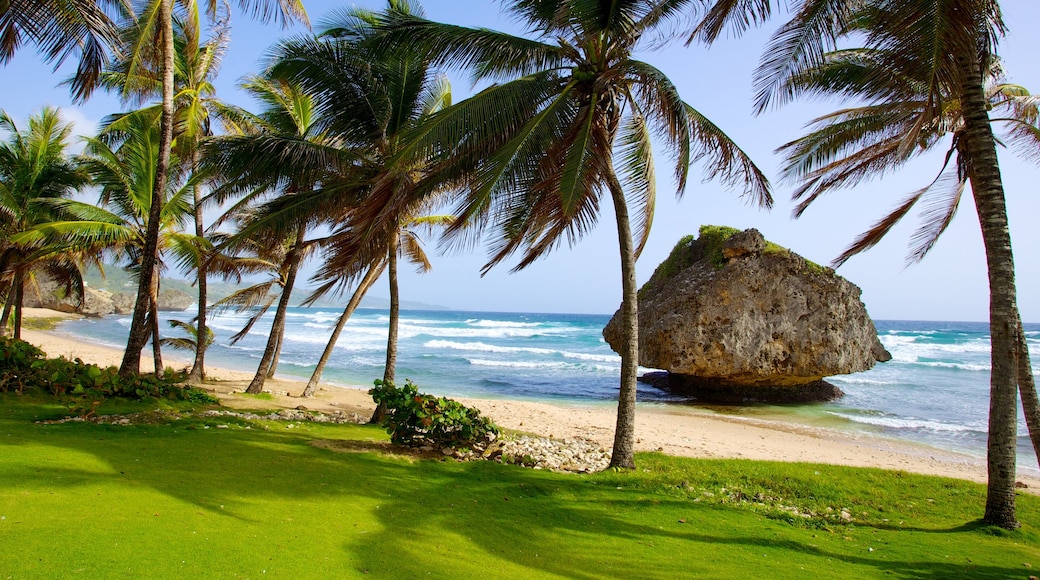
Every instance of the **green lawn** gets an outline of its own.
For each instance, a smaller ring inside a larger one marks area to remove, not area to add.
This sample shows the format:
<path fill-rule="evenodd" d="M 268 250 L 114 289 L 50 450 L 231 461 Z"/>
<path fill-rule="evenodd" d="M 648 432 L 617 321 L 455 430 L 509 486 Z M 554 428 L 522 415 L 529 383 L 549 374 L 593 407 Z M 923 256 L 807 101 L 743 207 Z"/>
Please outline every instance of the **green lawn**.
<path fill-rule="evenodd" d="M 372 427 L 189 419 L 125 426 L 72 423 L 42 426 L 33 420 L 61 416 L 61 407 L 2 395 L 0 407 L 0 578 L 266 578 L 369 577 L 492 578 L 567 577 L 590 578 L 1026 578 L 1040 569 L 1040 503 L 1036 497 L 1019 495 L 1021 530 L 1011 533 L 978 526 L 985 488 L 965 482 L 875 470 L 742 461 L 704 461 L 640 454 L 638 471 L 580 476 L 548 473 L 495 463 L 413 459 L 384 453 L 385 433 Z M 842 507 L 855 519 L 841 524 Z"/>

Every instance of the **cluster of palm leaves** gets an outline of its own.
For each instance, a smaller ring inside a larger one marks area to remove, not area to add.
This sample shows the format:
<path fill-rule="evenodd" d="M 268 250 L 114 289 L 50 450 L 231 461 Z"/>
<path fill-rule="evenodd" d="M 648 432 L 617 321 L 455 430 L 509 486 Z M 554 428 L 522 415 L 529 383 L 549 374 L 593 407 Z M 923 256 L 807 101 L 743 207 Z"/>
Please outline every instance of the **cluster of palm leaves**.
<path fill-rule="evenodd" d="M 198 272 L 200 298 L 195 337 L 207 337 L 205 282 L 210 272 L 232 278 L 264 272 L 270 277 L 233 295 L 219 306 L 252 311 L 245 333 L 273 305 L 276 309 L 266 351 L 249 390 L 257 393 L 275 369 L 288 301 L 303 259 L 321 257 L 311 301 L 324 293 L 354 291 L 306 392 L 312 392 L 346 318 L 384 268 L 391 274 L 391 320 L 384 381 L 393 381 L 397 316 L 396 269 L 401 250 L 424 269 L 429 265 L 415 234 L 420 229 L 443 226 L 447 245 L 462 248 L 487 239 L 489 268 L 517 254 L 519 270 L 566 242 L 574 243 L 595 226 L 606 198 L 614 211 L 621 257 L 624 341 L 613 467 L 634 467 L 634 428 L 638 333 L 635 263 L 652 226 L 656 184 L 654 150 L 664 145 L 679 195 L 685 192 L 690 164 L 701 162 L 706 177 L 743 190 L 745 197 L 767 207 L 773 202 L 765 175 L 720 129 L 684 100 L 664 73 L 633 55 L 680 29 L 688 39 L 711 43 L 727 29 L 739 33 L 772 17 L 774 0 L 510 0 L 505 9 L 532 33 L 529 37 L 431 22 L 411 1 L 391 0 L 382 12 L 354 9 L 335 14 L 317 35 L 289 39 L 272 48 L 264 72 L 245 84 L 265 108 L 257 113 L 218 104 L 209 83 L 223 50 L 227 9 L 211 2 L 207 13 L 217 22 L 211 43 L 200 43 L 198 6 L 192 2 L 175 11 L 172 0 L 145 4 L 122 31 L 98 25 L 99 4 L 37 0 L 0 5 L 0 59 L 7 58 L 24 36 L 54 60 L 71 54 L 57 38 L 81 43 L 84 67 L 92 71 L 93 39 L 110 39 L 117 57 L 107 74 L 77 76 L 80 87 L 98 78 L 129 100 L 161 97 L 161 105 L 115 118 L 89 148 L 89 171 L 104 189 L 101 210 L 66 201 L 45 202 L 50 231 L 29 222 L 15 227 L 34 232 L 9 238 L 23 267 L 4 267 L 9 289 L 27 276 L 33 244 L 71 243 L 57 232 L 74 221 L 113 248 L 124 248 L 141 281 L 122 373 L 137 372 L 141 349 L 155 328 L 154 299 L 164 248 Z M 1015 298 L 1014 267 L 992 120 L 1008 121 L 1012 142 L 1034 157 L 1040 148 L 1036 100 L 1023 89 L 1004 83 L 994 49 L 1005 28 L 996 0 L 802 0 L 775 34 L 756 75 L 757 111 L 809 96 L 835 97 L 855 105 L 817 119 L 809 134 L 779 148 L 788 161 L 782 177 L 796 183 L 797 215 L 830 190 L 853 186 L 944 144 L 948 153 L 935 181 L 914 192 L 838 258 L 838 264 L 872 246 L 916 205 L 925 203 L 924 223 L 914 239 L 910 260 L 922 259 L 953 218 L 966 184 L 970 184 L 986 243 L 991 292 L 992 368 L 987 523 L 1014 528 L 1015 406 L 1020 387 L 1031 430 L 1040 443 L 1040 414 Z M 465 69 L 487 89 L 454 105 L 440 68 Z M 306 19 L 298 2 L 242 2 L 262 17 Z M 207 202 L 227 208 L 223 218 L 205 229 L 202 209 Z M 205 338 L 196 341 L 195 379 L 202 377 Z M 195 235 L 182 235 L 174 224 L 194 213 Z M 107 160 L 140 165 L 125 175 L 108 167 Z M 134 179 L 132 171 L 146 171 L 146 184 Z M 224 125 L 224 136 L 213 136 L 215 123 Z M 138 148 L 155 159 L 134 159 Z M 430 216 L 445 207 L 450 216 Z M 991 120 L 990 110 L 1007 112 Z"/>

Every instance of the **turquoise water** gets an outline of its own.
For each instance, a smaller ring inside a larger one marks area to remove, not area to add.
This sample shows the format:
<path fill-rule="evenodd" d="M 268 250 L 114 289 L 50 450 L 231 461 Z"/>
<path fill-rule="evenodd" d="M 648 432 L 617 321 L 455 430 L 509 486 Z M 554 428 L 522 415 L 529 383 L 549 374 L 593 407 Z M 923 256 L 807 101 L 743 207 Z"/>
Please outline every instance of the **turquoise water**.
<path fill-rule="evenodd" d="M 616 399 L 620 359 L 604 342 L 600 333 L 609 316 L 596 315 L 497 313 L 455 311 L 402 311 L 397 377 L 412 379 L 424 391 L 439 395 L 606 403 Z M 984 456 L 988 407 L 989 355 L 988 325 L 984 323 L 877 321 L 878 335 L 894 359 L 867 372 L 829 378 L 847 394 L 836 402 L 786 406 L 712 407 L 713 411 L 744 415 L 779 416 L 801 422 L 863 432 L 924 443 L 944 449 Z M 387 311 L 360 309 L 347 325 L 322 380 L 344 386 L 366 386 L 382 375 L 385 354 Z M 279 374 L 300 379 L 308 378 L 340 312 L 331 309 L 292 308 L 289 312 Z M 206 356 L 211 365 L 254 372 L 265 345 L 270 316 L 256 325 L 252 333 L 234 346 L 226 339 L 240 329 L 247 316 L 228 313 L 212 319 L 217 342 Z M 130 317 L 110 317 L 66 322 L 60 329 L 77 336 L 122 348 L 125 343 Z M 688 400 L 640 384 L 639 399 L 667 404 L 692 404 Z M 1040 372 L 1040 324 L 1025 325 L 1034 359 L 1034 373 Z M 1024 467 L 1037 465 L 1020 419 L 1020 461 Z M 164 318 L 190 319 L 190 313 L 165 313 Z"/>

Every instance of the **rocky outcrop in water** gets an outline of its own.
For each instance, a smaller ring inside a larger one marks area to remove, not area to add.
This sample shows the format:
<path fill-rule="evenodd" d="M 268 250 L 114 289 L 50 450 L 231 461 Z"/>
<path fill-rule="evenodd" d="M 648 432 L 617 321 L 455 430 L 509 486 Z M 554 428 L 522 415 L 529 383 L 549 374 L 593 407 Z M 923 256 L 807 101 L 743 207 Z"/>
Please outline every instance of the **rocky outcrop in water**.
<path fill-rule="evenodd" d="M 705 226 L 696 241 L 691 236 L 681 241 L 639 292 L 640 365 L 669 371 L 667 378 L 656 377 L 657 384 L 701 399 L 725 402 L 822 400 L 841 396 L 841 391 L 823 381 L 824 377 L 863 371 L 891 358 L 878 339 L 876 330 L 860 298 L 861 290 L 831 270 L 812 263 L 782 247 L 766 242 L 759 231 Z M 615 351 L 621 339 L 617 313 L 602 332 Z"/>

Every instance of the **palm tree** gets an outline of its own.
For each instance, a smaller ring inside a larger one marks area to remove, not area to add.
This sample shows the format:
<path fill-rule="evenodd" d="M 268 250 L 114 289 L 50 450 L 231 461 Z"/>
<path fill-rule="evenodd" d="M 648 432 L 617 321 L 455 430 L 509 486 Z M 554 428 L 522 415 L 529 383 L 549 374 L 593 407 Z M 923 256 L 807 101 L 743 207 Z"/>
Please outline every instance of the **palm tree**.
<path fill-rule="evenodd" d="M 247 392 L 261 392 L 264 380 L 274 376 L 284 336 L 284 328 L 288 305 L 300 265 L 314 247 L 314 243 L 302 241 L 303 228 L 291 238 L 278 238 L 263 230 L 254 231 L 254 235 L 246 239 L 239 235 L 231 236 L 222 247 L 234 249 L 239 255 L 221 260 L 220 273 L 225 277 L 240 281 L 243 274 L 266 274 L 267 278 L 245 288 L 238 290 L 214 304 L 218 310 L 233 308 L 240 312 L 251 312 L 250 316 L 242 329 L 230 338 L 231 344 L 235 344 L 247 335 L 258 321 L 277 303 L 274 319 L 268 335 L 268 341 L 254 380 L 260 384 L 259 390 Z M 248 228 L 249 217 L 240 216 L 239 220 Z"/>
<path fill-rule="evenodd" d="M 106 119 L 106 128 L 96 137 L 87 139 L 87 146 L 79 161 L 101 189 L 98 205 L 72 200 L 64 200 L 53 203 L 71 219 L 46 223 L 30 230 L 24 239 L 41 240 L 59 240 L 77 248 L 92 249 L 105 248 L 106 253 L 119 257 L 136 278 L 144 276 L 145 233 L 148 229 L 151 216 L 152 192 L 160 153 L 158 110 L 145 109 Z M 161 258 L 164 253 L 190 254 L 196 242 L 193 235 L 181 233 L 180 226 L 189 214 L 193 183 L 181 172 L 170 181 L 165 195 L 161 199 L 158 252 L 160 258 L 150 267 L 155 270 L 147 296 L 147 325 L 149 337 L 153 337 L 153 353 L 156 375 L 161 374 L 162 369 L 157 310 L 159 271 L 165 267 Z"/>
<path fill-rule="evenodd" d="M 383 272 L 386 266 L 385 260 L 379 260 L 378 262 L 370 265 L 364 276 L 358 283 L 348 302 L 333 328 L 332 333 L 301 396 L 302 397 L 313 397 L 326 365 L 332 354 L 344 327 L 369 289 Z"/>
<path fill-rule="evenodd" d="M 118 33 L 116 21 L 133 13 L 128 0 L 8 0 L 0 3 L 0 65 L 7 64 L 25 40 L 35 45 L 47 62 L 55 62 L 55 69 L 71 57 L 78 56 L 79 60 L 76 72 L 69 87 L 76 101 L 86 99 L 97 85 L 109 53 L 119 51 Z"/>
<path fill-rule="evenodd" d="M 390 266 L 390 325 L 388 331 L 388 343 L 383 383 L 392 382 L 397 353 L 397 325 L 399 318 L 399 297 L 397 279 L 397 260 L 402 255 L 421 272 L 430 272 L 432 266 L 422 244 L 421 233 L 431 234 L 436 227 L 447 227 L 455 222 L 454 216 L 436 215 L 411 218 L 400 229 L 400 243 L 391 245 L 387 255 L 369 266 L 364 276 L 358 283 L 349 301 L 333 329 L 332 334 L 301 396 L 308 397 L 313 395 L 323 372 L 345 325 L 371 286 L 387 267 Z M 370 422 L 378 422 L 382 416 L 378 406 Z"/>
<path fill-rule="evenodd" d="M 215 121 L 222 120 L 227 107 L 216 97 L 213 83 L 230 40 L 229 16 L 226 6 L 219 13 L 219 19 L 208 39 L 202 41 L 197 3 L 194 10 L 188 10 L 174 18 L 175 81 L 174 145 L 179 158 L 188 162 L 193 169 L 198 165 L 202 142 L 213 135 L 212 126 Z M 141 55 L 128 55 L 114 63 L 101 80 L 106 88 L 119 92 L 124 101 L 135 101 L 141 105 L 145 100 L 162 95 L 161 72 L 138 61 Z M 195 271 L 198 289 L 198 312 L 196 318 L 196 335 L 209 335 L 206 328 L 208 295 L 207 264 L 211 245 L 206 243 L 202 201 L 203 187 L 194 187 L 194 210 L 195 234 L 200 246 L 190 267 Z M 200 383 L 205 377 L 204 354 L 209 343 L 196 341 L 195 359 L 187 378 L 187 382 Z M 137 47 L 140 34 L 149 28 L 147 20 L 151 13 L 147 12 L 124 32 L 128 45 Z"/>
<path fill-rule="evenodd" d="M 0 336 L 5 335 L 12 309 L 14 313 L 13 337 L 20 340 L 23 296 L 25 287 L 37 271 L 46 273 L 53 279 L 63 283 L 68 294 L 82 296 L 83 284 L 77 256 L 62 245 L 11 239 L 20 232 L 60 219 L 61 213 L 53 202 L 64 199 L 89 183 L 89 175 L 65 153 L 72 130 L 71 124 L 63 123 L 57 109 L 45 107 L 38 114 L 29 118 L 27 129 L 23 131 L 5 112 L 0 111 L 0 129 L 10 132 L 8 139 L 0 143 L 0 233 L 4 234 L 0 246 L 0 278 L 6 287 L 6 300 L 0 323 Z"/>
<path fill-rule="evenodd" d="M 155 16 L 144 19 L 147 24 L 138 38 L 138 44 L 128 49 L 129 53 L 143 57 L 148 55 L 161 64 L 162 78 L 162 103 L 160 155 L 153 195 L 154 199 L 161 199 L 168 179 L 174 127 L 174 88 L 175 52 L 173 28 L 173 0 L 156 0 L 147 7 L 147 12 Z M 132 375 L 138 372 L 141 351 L 147 339 L 149 331 L 144 323 L 148 306 L 147 293 L 150 291 L 158 241 L 159 204 L 153 203 L 142 258 L 142 272 L 127 345 L 119 371 L 121 375 Z M 240 0 L 240 5 L 265 21 L 275 18 L 284 24 L 296 19 L 306 23 L 307 17 L 300 0 Z M 216 16 L 219 3 L 210 1 L 206 7 L 211 18 Z"/>
<path fill-rule="evenodd" d="M 285 313 L 300 263 L 316 241 L 305 239 L 307 229 L 323 218 L 324 214 L 309 206 L 301 210 L 299 200 L 307 198 L 329 174 L 345 163 L 338 140 L 330 134 L 321 115 L 317 114 L 315 99 L 296 85 L 267 77 L 251 78 L 243 87 L 265 104 L 265 111 L 255 115 L 238 108 L 229 112 L 245 133 L 217 138 L 207 143 L 201 170 L 218 176 L 222 183 L 209 196 L 220 203 L 237 196 L 242 196 L 225 215 L 229 217 L 249 215 L 242 228 L 223 245 L 231 249 L 255 242 L 261 234 L 273 242 L 293 240 L 285 259 L 286 271 L 273 328 L 259 368 L 246 392 L 259 393 L 274 363 Z M 261 205 L 265 197 L 275 197 Z"/>
<path fill-rule="evenodd" d="M 471 68 L 476 79 L 500 82 L 437 115 L 419 131 L 415 147 L 443 154 L 452 161 L 429 179 L 460 179 L 465 172 L 473 176 L 471 186 L 455 208 L 461 223 L 472 220 L 496 230 L 485 271 L 514 253 L 524 253 L 516 269 L 525 268 L 565 240 L 573 244 L 596 224 L 603 195 L 608 193 L 613 204 L 621 256 L 623 341 L 618 416 L 611 466 L 634 467 L 634 424 L 638 343 L 638 325 L 635 262 L 647 238 L 652 220 L 656 189 L 651 134 L 662 139 L 673 159 L 678 195 L 684 192 L 690 162 L 707 159 L 706 178 L 718 178 L 727 185 L 742 185 L 746 196 L 765 206 L 772 204 L 765 176 L 721 130 L 682 99 L 672 82 L 658 69 L 633 57 L 633 52 L 656 40 L 678 12 L 664 2 L 622 1 L 608 3 L 573 0 L 515 0 L 505 9 L 541 36 L 535 40 L 487 30 L 446 25 L 396 13 L 385 19 L 383 47 L 414 47 L 436 57 L 435 63 Z M 634 236 L 628 204 L 636 206 Z"/>
<path fill-rule="evenodd" d="M 772 40 L 757 74 L 758 110 L 787 102 L 798 94 L 799 83 L 792 81 L 824 62 L 825 51 L 834 49 L 847 32 L 856 31 L 855 39 L 882 59 L 875 71 L 891 70 L 920 84 L 909 94 L 904 86 L 886 86 L 881 79 L 870 79 L 868 96 L 875 103 L 896 102 L 911 97 L 917 101 L 914 118 L 901 124 L 905 130 L 884 163 L 908 159 L 946 112 L 956 108 L 959 121 L 957 155 L 969 165 L 960 169 L 970 182 L 984 240 L 989 275 L 991 356 L 989 435 L 987 447 L 989 480 L 984 522 L 1010 529 L 1018 526 L 1015 511 L 1015 473 L 1016 399 L 1019 377 L 1032 372 L 1021 367 L 1025 361 L 1015 289 L 1014 264 L 1003 189 L 996 152 L 985 83 L 998 39 L 1006 31 L 996 0 L 956 0 L 941 3 L 921 0 L 805 0 L 792 20 L 781 27 Z M 707 40 L 728 22 L 747 23 L 768 17 L 769 0 L 760 0 L 740 5 L 728 0 L 717 2 L 711 25 L 696 29 Z M 889 165 L 879 164 L 872 167 L 861 165 L 835 184 L 849 183 L 868 173 L 881 171 Z M 817 168 L 821 168 L 841 152 L 821 151 Z M 943 230 L 939 227 L 922 238 L 924 243 Z M 933 224 L 941 224 L 944 219 L 941 208 Z M 811 187 L 831 187 L 825 180 Z M 875 227 L 875 234 L 886 231 L 884 227 Z"/>
<path fill-rule="evenodd" d="M 450 182 L 426 184 L 427 193 L 420 196 L 411 195 L 428 171 L 428 157 L 402 154 L 405 134 L 451 103 L 451 91 L 446 78 L 433 72 L 429 57 L 403 51 L 381 51 L 371 45 L 374 28 L 383 14 L 415 15 L 420 9 L 411 3 L 392 0 L 381 14 L 354 8 L 339 14 L 318 38 L 291 40 L 282 44 L 273 55 L 272 74 L 290 78 L 321 98 L 330 129 L 358 159 L 349 172 L 329 177 L 319 195 L 320 204 L 334 203 L 350 209 L 329 217 L 342 222 L 339 230 L 331 235 L 325 245 L 329 256 L 317 279 L 325 282 L 313 297 L 365 274 L 357 289 L 362 290 L 377 269 L 388 268 L 391 299 L 386 363 L 383 380 L 392 383 L 395 374 L 399 317 L 399 294 L 397 286 L 397 258 L 402 250 L 425 269 L 429 265 L 413 228 L 446 220 L 435 216 L 417 217 L 454 184 Z M 398 213 L 388 228 L 372 230 L 361 222 L 372 214 L 357 210 L 363 205 L 379 213 L 381 200 L 393 195 L 413 198 L 411 203 L 393 209 Z M 349 303 L 307 388 L 312 391 L 350 310 Z M 359 230 L 368 236 L 356 235 Z"/>

